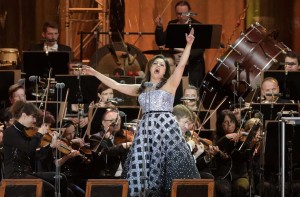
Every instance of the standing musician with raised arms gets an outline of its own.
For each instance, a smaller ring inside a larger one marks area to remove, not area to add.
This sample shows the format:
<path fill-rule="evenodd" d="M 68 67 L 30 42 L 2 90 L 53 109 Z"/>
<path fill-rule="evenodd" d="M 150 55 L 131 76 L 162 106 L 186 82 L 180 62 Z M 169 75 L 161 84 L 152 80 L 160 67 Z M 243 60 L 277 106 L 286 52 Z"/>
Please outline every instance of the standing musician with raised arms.
<path fill-rule="evenodd" d="M 141 106 L 143 114 L 138 126 L 138 130 L 127 158 L 123 172 L 123 177 L 128 179 L 129 183 L 129 196 L 170 196 L 172 179 L 182 179 L 200 178 L 195 162 L 176 121 L 175 117 L 172 113 L 175 92 L 180 82 L 185 66 L 187 62 L 194 39 L 194 30 L 192 29 L 186 37 L 187 44 L 179 63 L 172 75 L 170 75 L 170 69 L 169 64 L 165 57 L 160 55 L 152 58 L 147 65 L 145 78 L 143 79 L 142 84 L 121 84 L 87 66 L 84 66 L 83 73 L 95 76 L 105 84 L 114 89 L 125 94 L 133 96 L 139 96 L 139 102 Z"/>

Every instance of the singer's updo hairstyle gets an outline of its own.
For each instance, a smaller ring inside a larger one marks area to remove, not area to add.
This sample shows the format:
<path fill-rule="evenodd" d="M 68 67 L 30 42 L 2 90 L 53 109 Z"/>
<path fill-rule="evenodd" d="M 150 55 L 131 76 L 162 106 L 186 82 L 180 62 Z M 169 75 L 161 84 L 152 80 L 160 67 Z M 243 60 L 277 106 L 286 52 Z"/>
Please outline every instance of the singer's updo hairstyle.
<path fill-rule="evenodd" d="M 145 76 L 143 80 L 142 81 L 140 88 L 138 90 L 138 94 L 142 93 L 146 88 L 145 83 L 145 82 L 149 82 L 151 78 L 150 68 L 152 67 L 156 59 L 162 59 L 165 63 L 166 67 L 166 71 L 164 75 L 162 80 L 161 81 L 156 87 L 156 89 L 160 89 L 166 82 L 168 78 L 169 78 L 171 74 L 170 69 L 170 65 L 166 57 L 162 55 L 157 55 L 148 61 L 148 62 L 146 66 L 145 72 Z"/>
<path fill-rule="evenodd" d="M 13 114 L 12 115 L 15 119 L 19 119 L 21 117 L 22 113 L 24 113 L 28 116 L 31 115 L 36 118 L 40 115 L 40 112 L 38 108 L 32 103 L 21 101 L 17 101 L 10 107 L 9 111 Z"/>

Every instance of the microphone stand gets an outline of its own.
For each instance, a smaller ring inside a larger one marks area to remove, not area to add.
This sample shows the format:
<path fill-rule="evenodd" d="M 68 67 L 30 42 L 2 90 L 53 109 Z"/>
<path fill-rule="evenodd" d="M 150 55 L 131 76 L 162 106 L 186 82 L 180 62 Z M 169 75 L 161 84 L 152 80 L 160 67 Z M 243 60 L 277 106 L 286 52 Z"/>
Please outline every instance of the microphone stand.
<path fill-rule="evenodd" d="M 55 178 L 55 197 L 61 197 L 61 193 L 60 182 L 62 177 L 60 174 L 60 166 L 56 162 L 60 157 L 61 159 L 61 154 L 59 150 L 58 152 L 58 148 L 56 148 L 55 155 L 55 159 L 56 159 L 55 163 L 56 168 L 55 175 L 54 180 Z M 62 89 L 64 88 L 65 84 L 63 83 L 58 83 L 56 84 L 57 92 L 57 101 L 62 101 Z M 66 112 L 65 111 L 65 106 L 64 107 L 64 111 L 62 115 L 62 117 L 60 121 L 60 125 L 58 128 L 58 122 L 56 122 L 56 126 L 58 129 L 58 135 L 60 138 L 61 141 L 61 131 L 63 119 L 63 115 L 64 116 Z M 57 116 L 58 118 L 59 110 L 59 102 L 57 102 L 57 107 L 56 105 L 57 111 Z M 66 96 L 65 101 L 65 105 L 66 103 L 68 96 L 68 90 Z"/>
<path fill-rule="evenodd" d="M 78 123 L 76 129 L 76 135 L 77 137 L 81 137 L 81 133 L 80 120 L 81 119 L 83 114 L 82 111 L 83 110 L 84 110 L 83 98 L 81 86 L 81 79 L 82 69 L 82 65 L 78 64 L 77 63 L 78 71 L 79 71 L 77 77 L 78 81 L 78 85 L 77 100 L 77 107 L 78 107 L 77 111 L 77 115 Z"/>

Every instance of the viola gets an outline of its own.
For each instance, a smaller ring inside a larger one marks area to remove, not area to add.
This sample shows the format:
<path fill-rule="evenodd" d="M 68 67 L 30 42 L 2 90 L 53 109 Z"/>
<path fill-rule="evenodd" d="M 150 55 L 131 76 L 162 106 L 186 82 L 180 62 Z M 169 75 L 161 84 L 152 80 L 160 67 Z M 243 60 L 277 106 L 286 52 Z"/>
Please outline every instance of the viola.
<path fill-rule="evenodd" d="M 54 132 L 50 129 L 47 129 L 47 133 L 43 135 L 42 139 L 41 140 L 40 147 L 45 147 L 50 144 L 52 140 L 52 136 L 51 133 Z M 25 129 L 25 136 L 30 138 L 34 136 L 38 132 L 39 128 L 35 127 L 32 127 Z"/>
<path fill-rule="evenodd" d="M 81 147 L 80 148 L 80 143 L 78 142 L 70 141 L 69 144 L 72 148 L 72 149 L 77 150 L 84 153 L 86 155 L 91 155 L 92 153 L 92 151 L 85 145 Z"/>

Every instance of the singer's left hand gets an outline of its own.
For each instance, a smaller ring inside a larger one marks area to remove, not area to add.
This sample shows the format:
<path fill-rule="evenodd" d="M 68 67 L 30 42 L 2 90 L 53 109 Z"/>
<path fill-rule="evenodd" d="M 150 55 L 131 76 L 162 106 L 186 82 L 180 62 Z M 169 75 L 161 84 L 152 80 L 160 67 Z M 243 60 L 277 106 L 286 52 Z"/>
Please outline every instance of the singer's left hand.
<path fill-rule="evenodd" d="M 194 29 L 193 27 L 188 35 L 186 33 L 186 40 L 188 44 L 192 44 L 193 43 L 195 38 L 194 35 Z"/>

